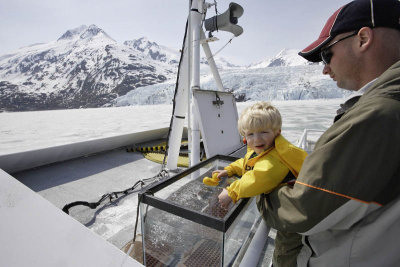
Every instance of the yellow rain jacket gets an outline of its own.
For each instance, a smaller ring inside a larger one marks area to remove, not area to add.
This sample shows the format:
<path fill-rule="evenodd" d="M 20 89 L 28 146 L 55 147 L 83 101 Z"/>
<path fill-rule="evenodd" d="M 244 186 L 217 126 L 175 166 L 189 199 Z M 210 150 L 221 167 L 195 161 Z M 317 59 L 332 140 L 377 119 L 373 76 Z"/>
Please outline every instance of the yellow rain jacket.
<path fill-rule="evenodd" d="M 281 134 L 275 138 L 273 147 L 256 156 L 257 157 L 250 158 L 254 152 L 253 150 L 249 150 L 244 157 L 232 163 L 223 169 L 228 171 L 228 176 L 239 175 L 237 176 L 242 176 L 241 179 L 237 180 L 227 187 L 228 194 L 232 199 L 234 203 L 241 198 L 252 197 L 264 193 L 268 193 L 277 187 L 285 178 L 290 170 L 296 178 L 307 155 L 305 151 L 289 143 Z"/>

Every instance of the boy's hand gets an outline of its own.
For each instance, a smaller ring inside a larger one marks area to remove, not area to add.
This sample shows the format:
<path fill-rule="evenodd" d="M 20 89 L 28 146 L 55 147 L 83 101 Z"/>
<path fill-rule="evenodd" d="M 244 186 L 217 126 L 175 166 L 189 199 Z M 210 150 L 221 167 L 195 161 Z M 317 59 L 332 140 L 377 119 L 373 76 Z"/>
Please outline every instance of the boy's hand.
<path fill-rule="evenodd" d="M 212 178 L 208 177 L 204 177 L 203 182 L 205 184 L 211 186 L 217 186 L 219 183 L 221 179 L 219 178 L 218 177 L 218 173 L 214 172 L 213 171 Z"/>
<path fill-rule="evenodd" d="M 220 204 L 222 208 L 227 209 L 232 200 L 229 196 L 228 193 L 228 191 L 224 188 L 222 192 L 220 193 L 218 197 L 219 201 Z"/>
<path fill-rule="evenodd" d="M 217 171 L 213 171 L 211 179 L 210 177 L 204 177 L 203 179 L 203 183 L 210 186 L 217 186 L 221 180 L 221 177 L 227 176 L 228 172 L 225 170 L 215 170 Z"/>
<path fill-rule="evenodd" d="M 216 170 L 215 172 L 214 170 L 212 174 L 214 178 L 214 174 L 217 174 L 217 176 L 220 180 L 222 177 L 228 176 L 228 172 L 225 170 Z"/>

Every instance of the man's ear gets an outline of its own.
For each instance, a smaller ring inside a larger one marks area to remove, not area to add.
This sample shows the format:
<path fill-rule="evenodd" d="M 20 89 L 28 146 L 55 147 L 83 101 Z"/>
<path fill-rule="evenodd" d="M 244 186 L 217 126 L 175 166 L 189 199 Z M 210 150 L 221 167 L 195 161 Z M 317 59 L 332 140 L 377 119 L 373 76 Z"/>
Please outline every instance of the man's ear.
<path fill-rule="evenodd" d="M 373 41 L 374 35 L 373 31 L 371 28 L 367 27 L 364 27 L 360 29 L 357 36 L 358 36 L 359 40 L 359 48 L 363 51 L 367 50 L 371 45 Z"/>

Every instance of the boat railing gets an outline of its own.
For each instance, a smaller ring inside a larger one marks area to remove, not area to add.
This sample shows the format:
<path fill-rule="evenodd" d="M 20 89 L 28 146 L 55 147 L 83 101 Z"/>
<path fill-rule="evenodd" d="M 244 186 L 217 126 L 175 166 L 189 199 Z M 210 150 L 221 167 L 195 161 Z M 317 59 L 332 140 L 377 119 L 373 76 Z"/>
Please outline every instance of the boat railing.
<path fill-rule="evenodd" d="M 303 149 L 309 153 L 312 151 L 316 142 L 316 141 L 319 137 L 324 131 L 325 130 L 313 129 L 309 129 L 305 128 L 300 138 L 297 142 L 297 146 Z"/>

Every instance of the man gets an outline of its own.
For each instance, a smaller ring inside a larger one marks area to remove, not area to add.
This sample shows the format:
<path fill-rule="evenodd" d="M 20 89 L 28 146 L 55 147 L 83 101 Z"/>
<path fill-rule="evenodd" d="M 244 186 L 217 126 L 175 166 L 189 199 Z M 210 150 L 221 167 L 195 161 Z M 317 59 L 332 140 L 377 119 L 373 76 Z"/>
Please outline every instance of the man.
<path fill-rule="evenodd" d="M 330 76 L 341 88 L 362 93 L 361 97 L 352 100 L 343 107 L 342 113 L 338 115 L 335 122 L 319 139 L 314 150 L 306 159 L 294 186 L 284 185 L 270 193 L 259 198 L 257 204 L 264 218 L 270 226 L 278 230 L 301 233 L 303 237 L 303 246 L 297 258 L 297 266 L 400 266 L 400 251 L 397 244 L 400 237 L 400 0 L 356 0 L 340 8 L 329 18 L 318 39 L 298 54 L 313 62 L 324 61 L 323 73 Z"/>

